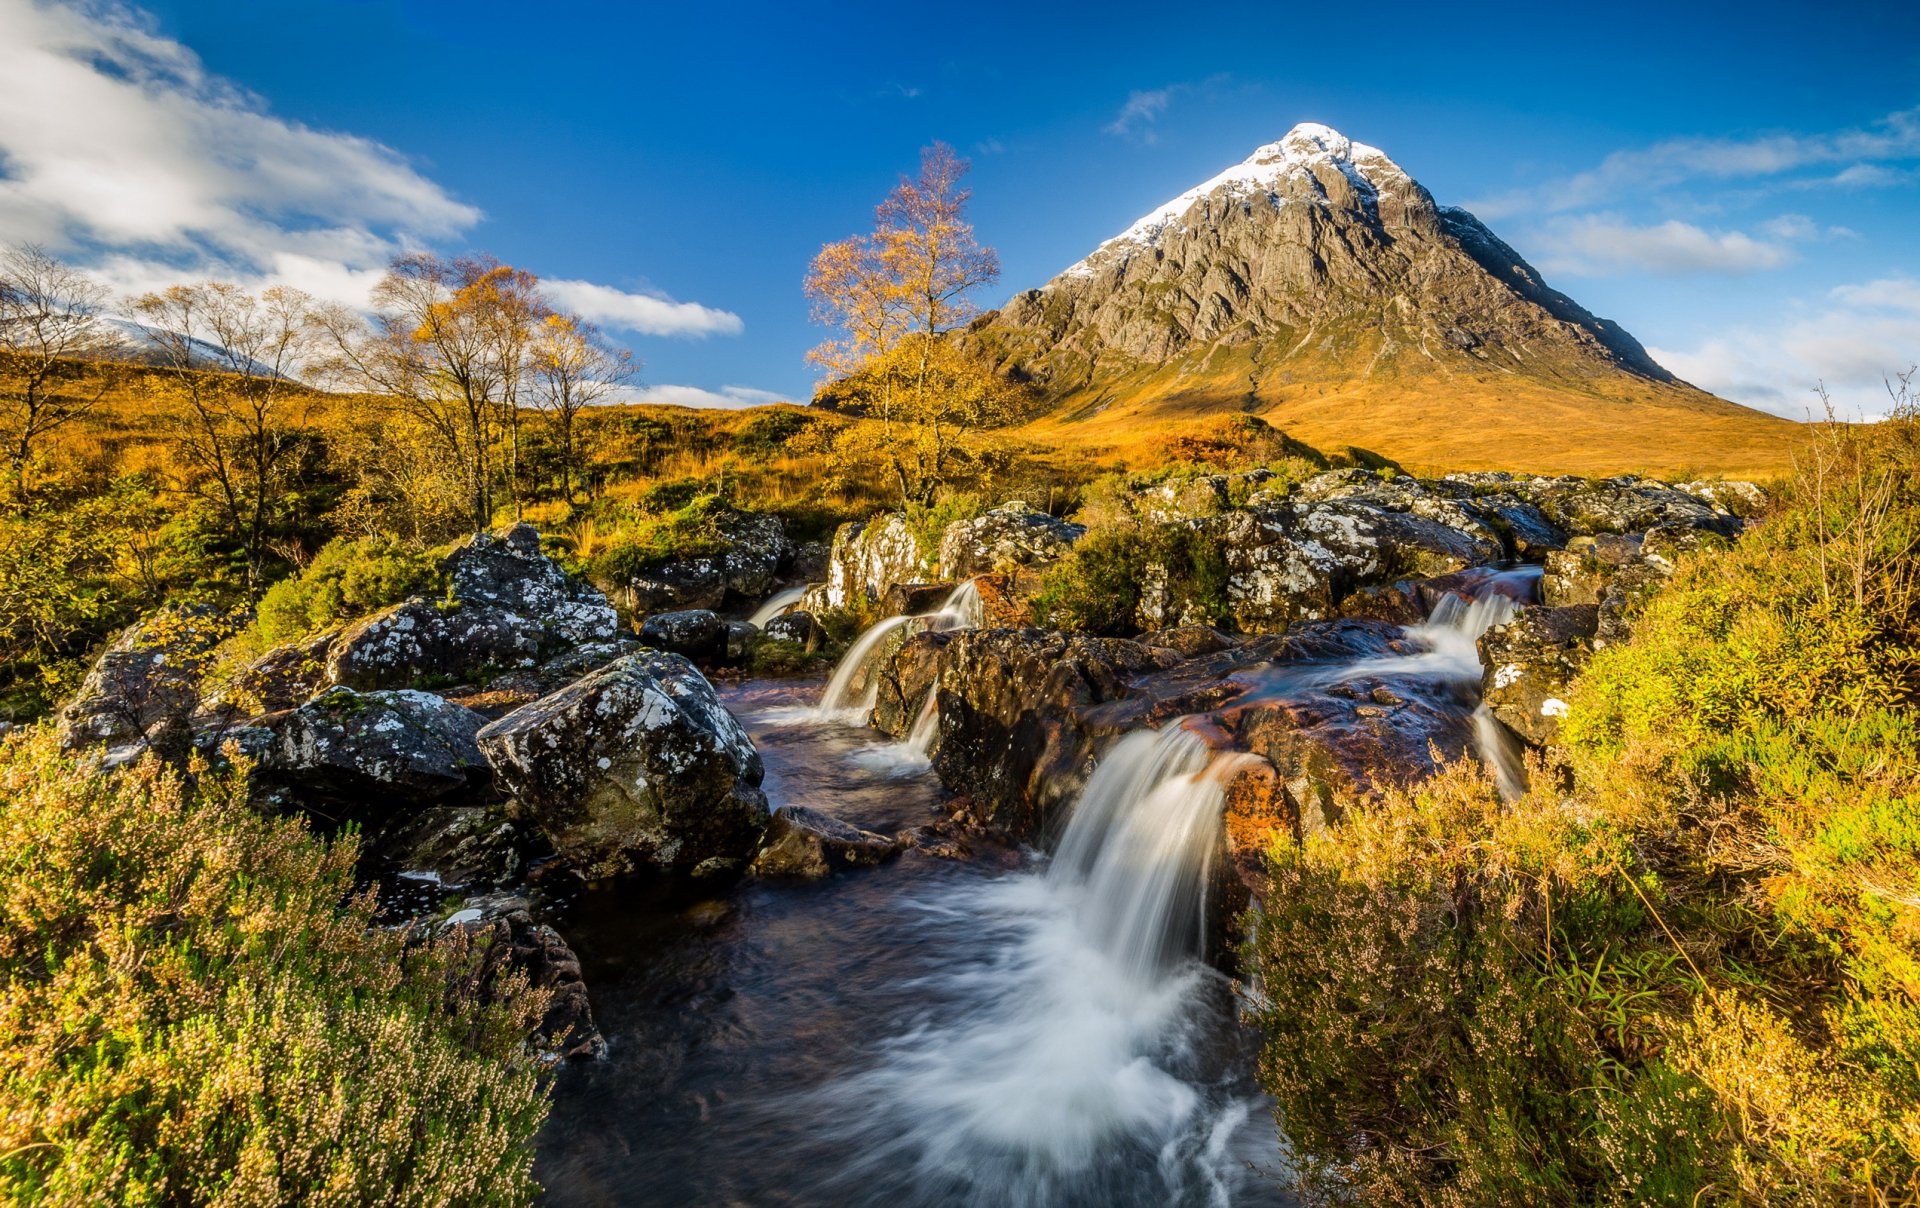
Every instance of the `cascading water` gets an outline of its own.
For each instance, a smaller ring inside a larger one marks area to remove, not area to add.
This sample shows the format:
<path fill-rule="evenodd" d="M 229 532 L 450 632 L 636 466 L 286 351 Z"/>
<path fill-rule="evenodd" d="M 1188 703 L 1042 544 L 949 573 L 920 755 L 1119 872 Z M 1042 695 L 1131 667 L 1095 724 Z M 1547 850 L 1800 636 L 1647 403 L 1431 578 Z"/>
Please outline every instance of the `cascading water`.
<path fill-rule="evenodd" d="M 904 631 L 943 631 L 978 626 L 982 619 L 983 605 L 976 586 L 970 581 L 962 584 L 933 613 L 891 618 L 882 621 L 863 632 L 840 660 L 814 712 L 818 719 L 848 720 L 863 724 L 874 706 L 878 685 L 871 677 L 871 663 L 891 639 Z"/>
<path fill-rule="evenodd" d="M 798 603 L 805 593 L 805 587 L 795 587 L 780 591 L 769 597 L 748 619 L 756 628 L 764 627 L 767 622 L 784 613 Z"/>
<path fill-rule="evenodd" d="M 997 958 L 927 980 L 928 1012 L 919 1025 L 883 1044 L 878 1064 L 821 1092 L 843 1138 L 859 1144 L 845 1176 L 850 1188 L 909 1174 L 906 1201 L 1036 1205 L 1114 1203 L 1122 1186 L 1136 1203 L 1143 1177 L 1157 1187 L 1151 1202 L 1224 1205 L 1266 1192 L 1249 1171 L 1281 1163 L 1271 1127 L 1241 1128 L 1257 1101 L 1221 1086 L 1217 1072 L 1200 1069 L 1200 1033 L 1210 1019 L 1217 1027 L 1223 979 L 1196 959 L 1201 952 L 1208 865 L 1219 839 L 1225 785 L 1246 755 L 1216 755 L 1194 734 L 1176 725 L 1126 736 L 1100 761 L 1045 872 L 1001 878 L 926 907 L 999 935 Z"/>

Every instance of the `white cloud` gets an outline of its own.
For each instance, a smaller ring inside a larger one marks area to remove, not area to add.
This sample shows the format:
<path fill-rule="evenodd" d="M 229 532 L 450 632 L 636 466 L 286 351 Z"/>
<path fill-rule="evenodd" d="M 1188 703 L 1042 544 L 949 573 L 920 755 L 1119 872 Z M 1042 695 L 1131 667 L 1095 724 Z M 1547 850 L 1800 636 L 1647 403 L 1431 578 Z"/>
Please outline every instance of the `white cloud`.
<path fill-rule="evenodd" d="M 1713 232 L 1673 219 L 1653 226 L 1638 226 L 1613 215 L 1599 214 L 1554 221 L 1532 242 L 1541 249 L 1541 266 L 1550 272 L 1584 276 L 1600 276 L 1639 271 L 1667 275 L 1702 273 L 1741 273 L 1777 267 L 1793 256 L 1784 244 L 1756 239 L 1742 232 Z M 1788 223 L 1795 235 L 1799 228 Z"/>
<path fill-rule="evenodd" d="M 601 325 L 646 335 L 681 336 L 738 335 L 744 324 L 737 314 L 691 302 L 677 302 L 665 297 L 627 292 L 586 281 L 543 279 L 542 288 L 555 303 Z"/>
<path fill-rule="evenodd" d="M 1156 137 L 1153 127 L 1159 116 L 1166 111 L 1176 93 L 1183 89 L 1184 85 L 1173 85 L 1159 89 L 1131 91 L 1115 119 L 1103 128 L 1107 133 L 1124 137 L 1138 137 L 1151 143 Z"/>
<path fill-rule="evenodd" d="M 1843 419 L 1874 418 L 1884 415 L 1888 404 L 1886 381 L 1920 363 L 1920 280 L 1896 277 L 1836 288 L 1817 304 L 1777 324 L 1731 330 L 1704 341 L 1691 350 L 1648 348 L 1654 358 L 1683 378 L 1718 395 L 1797 419 L 1817 417 L 1821 404 L 1813 391 L 1824 384 Z"/>
<path fill-rule="evenodd" d="M 1587 208 L 1627 197 L 1639 196 L 1691 180 L 1777 177 L 1808 168 L 1848 164 L 1827 183 L 1854 186 L 1893 184 L 1912 176 L 1881 167 L 1882 162 L 1920 159 L 1920 107 L 1893 113 L 1868 127 L 1814 134 L 1779 134 L 1747 138 L 1681 138 L 1648 147 L 1614 152 L 1595 167 L 1563 179 L 1469 203 L 1468 208 L 1483 218 L 1498 218 L 1542 210 L 1557 212 Z"/>
<path fill-rule="evenodd" d="M 624 403 L 661 404 L 700 408 L 744 408 L 793 401 L 788 395 L 744 386 L 730 385 L 715 391 L 689 385 L 662 384 L 633 387 L 623 391 L 617 401 Z"/>
<path fill-rule="evenodd" d="M 42 243 L 91 271 L 116 292 L 134 293 L 185 280 L 224 277 L 253 287 L 283 283 L 360 308 L 392 256 L 460 237 L 481 219 L 481 212 L 414 168 L 394 149 L 353 134 L 318 130 L 271 114 L 264 101 L 209 73 L 190 48 L 159 35 L 148 15 L 117 0 L 0 1 L 0 241 Z M 579 309 L 611 327 L 653 335 L 735 334 L 742 329 L 739 317 L 703 306 L 581 282 L 558 282 Z"/>

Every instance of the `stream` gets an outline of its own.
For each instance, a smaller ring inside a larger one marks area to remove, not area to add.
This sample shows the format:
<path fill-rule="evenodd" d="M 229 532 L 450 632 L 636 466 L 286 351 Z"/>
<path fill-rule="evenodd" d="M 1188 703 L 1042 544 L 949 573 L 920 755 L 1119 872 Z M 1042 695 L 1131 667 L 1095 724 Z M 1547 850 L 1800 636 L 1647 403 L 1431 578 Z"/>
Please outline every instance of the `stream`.
<path fill-rule="evenodd" d="M 581 958 L 609 1057 L 562 1071 L 535 1172 L 553 1205 L 1285 1205 L 1284 1156 L 1270 1109 L 1252 1083 L 1255 1038 L 1236 1022 L 1232 985 L 1172 936 L 1198 933 L 1190 911 L 1191 850 L 1163 844 L 1211 844 L 1220 804 L 1200 750 L 1146 733 L 1124 740 L 1086 791 L 1088 826 L 1067 831 L 1059 860 L 975 843 L 972 858 L 951 861 L 908 852 L 895 862 L 814 882 L 746 880 L 703 900 L 646 894 L 631 887 L 581 893 L 555 919 Z M 944 818 L 940 788 L 923 762 L 873 731 L 811 713 L 821 687 L 788 683 L 727 687 L 722 696 L 760 745 L 771 804 L 811 806 L 884 834 Z M 1139 827 L 1109 825 L 1137 813 Z"/>

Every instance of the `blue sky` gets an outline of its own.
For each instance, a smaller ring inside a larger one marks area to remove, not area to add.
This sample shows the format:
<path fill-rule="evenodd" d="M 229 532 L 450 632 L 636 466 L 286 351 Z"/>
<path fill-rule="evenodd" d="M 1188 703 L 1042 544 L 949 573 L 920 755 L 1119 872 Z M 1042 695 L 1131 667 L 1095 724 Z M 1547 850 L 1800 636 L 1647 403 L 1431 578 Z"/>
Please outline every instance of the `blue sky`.
<path fill-rule="evenodd" d="M 811 329 L 799 280 L 818 245 L 863 228 L 874 204 L 933 138 L 973 157 L 976 228 L 1002 254 L 1003 278 L 983 304 L 1039 283 L 1154 206 L 1308 119 L 1384 149 L 1447 204 L 1466 204 L 1582 304 L 1632 330 L 1677 372 L 1732 398 L 1800 416 L 1824 380 L 1849 411 L 1874 412 L 1881 377 L 1920 359 L 1920 4 L 1376 6 L 1342 15 L 1322 5 L 635 5 L 202 0 L 128 6 L 0 0 L 0 240 L 42 241 L 131 290 L 194 274 L 285 281 L 351 301 L 397 247 L 485 250 L 543 276 L 559 300 L 597 318 L 637 350 L 655 398 L 722 402 L 808 395 Z"/>

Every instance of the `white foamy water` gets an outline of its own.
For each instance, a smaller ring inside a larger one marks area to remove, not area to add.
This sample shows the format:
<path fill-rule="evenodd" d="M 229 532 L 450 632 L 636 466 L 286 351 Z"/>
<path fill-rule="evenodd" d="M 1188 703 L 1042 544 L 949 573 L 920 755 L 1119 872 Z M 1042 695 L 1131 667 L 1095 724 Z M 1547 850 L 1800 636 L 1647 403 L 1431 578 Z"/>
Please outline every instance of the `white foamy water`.
<path fill-rule="evenodd" d="M 881 1043 L 874 1066 L 823 1090 L 820 1104 L 851 1143 L 848 1187 L 909 1170 L 920 1201 L 1024 1205 L 1132 1203 L 1207 1204 L 1285 1201 L 1277 1186 L 1254 1177 L 1249 1164 L 1274 1171 L 1283 1159 L 1263 1102 L 1224 1088 L 1219 1072 L 1200 1070 L 1204 1028 L 1220 1026 L 1221 977 L 1201 963 L 1207 869 L 1219 837 L 1225 783 L 1246 755 L 1216 756 L 1193 734 L 1176 726 L 1123 737 L 1095 769 L 1047 870 L 1001 878 L 919 907 L 996 936 L 990 959 L 926 978 L 927 1013 L 916 1026 Z M 1158 1191 L 1140 1200 L 1143 1179 Z"/>
<path fill-rule="evenodd" d="M 862 633 L 837 665 L 815 712 L 819 719 L 848 721 L 864 725 L 876 701 L 878 686 L 871 673 L 873 663 L 879 655 L 891 649 L 891 643 L 918 632 L 976 627 L 982 622 L 983 606 L 976 586 L 970 581 L 960 585 L 933 613 L 885 619 Z"/>
<path fill-rule="evenodd" d="M 764 627 L 767 622 L 784 613 L 800 601 L 806 589 L 802 587 L 793 587 L 776 593 L 765 601 L 748 620 L 757 628 Z"/>

